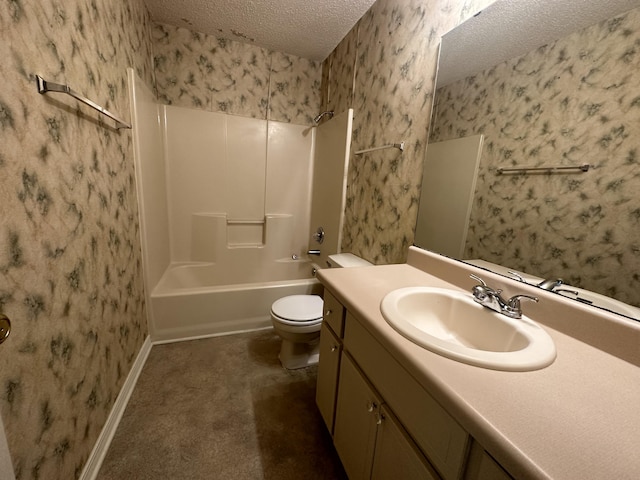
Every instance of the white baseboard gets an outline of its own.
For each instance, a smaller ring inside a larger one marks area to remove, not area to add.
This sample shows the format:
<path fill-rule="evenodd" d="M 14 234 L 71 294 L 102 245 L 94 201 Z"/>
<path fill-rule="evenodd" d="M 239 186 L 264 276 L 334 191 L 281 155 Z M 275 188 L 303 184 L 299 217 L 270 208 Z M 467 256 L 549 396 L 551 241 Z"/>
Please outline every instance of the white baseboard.
<path fill-rule="evenodd" d="M 264 325 L 241 329 L 225 331 L 221 332 L 196 335 L 190 335 L 184 332 L 171 332 L 174 334 L 169 337 L 162 338 L 157 340 L 152 340 L 152 345 L 158 345 L 182 342 L 202 339 L 246 333 L 268 330 L 273 330 L 273 326 L 269 324 L 270 325 Z"/>
<path fill-rule="evenodd" d="M 152 347 L 150 336 L 147 336 L 113 406 L 110 413 L 89 457 L 80 476 L 80 480 L 95 480 L 126 407 L 147 358 Z"/>
<path fill-rule="evenodd" d="M 243 319 L 236 319 L 228 321 L 219 321 L 187 326 L 179 326 L 168 329 L 154 329 L 150 332 L 153 345 L 193 340 L 204 338 L 220 336 L 266 329 L 272 327 L 272 322 L 270 316 L 261 316 Z"/>

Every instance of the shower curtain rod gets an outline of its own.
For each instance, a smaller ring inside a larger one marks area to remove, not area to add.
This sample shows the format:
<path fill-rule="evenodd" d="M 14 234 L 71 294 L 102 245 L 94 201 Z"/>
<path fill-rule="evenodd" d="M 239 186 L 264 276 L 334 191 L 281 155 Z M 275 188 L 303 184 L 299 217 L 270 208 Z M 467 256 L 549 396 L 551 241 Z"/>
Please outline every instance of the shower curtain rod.
<path fill-rule="evenodd" d="M 38 93 L 43 94 L 50 92 L 55 92 L 64 93 L 69 95 L 115 121 L 117 129 L 125 128 L 130 129 L 132 128 L 130 124 L 126 122 L 99 105 L 76 92 L 67 85 L 64 85 L 46 81 L 40 76 L 36 74 Z"/>

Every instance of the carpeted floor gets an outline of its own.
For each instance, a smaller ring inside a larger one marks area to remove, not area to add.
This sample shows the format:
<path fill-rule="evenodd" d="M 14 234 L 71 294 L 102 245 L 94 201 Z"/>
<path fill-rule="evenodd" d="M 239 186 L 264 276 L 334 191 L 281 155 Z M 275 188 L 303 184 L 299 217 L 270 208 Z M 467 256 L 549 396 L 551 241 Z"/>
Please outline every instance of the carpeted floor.
<path fill-rule="evenodd" d="M 288 372 L 281 366 L 277 357 L 281 341 L 272 330 L 153 346 L 96 480 L 195 479 L 297 479 L 314 480 L 347 479 L 315 403 L 316 366 Z"/>

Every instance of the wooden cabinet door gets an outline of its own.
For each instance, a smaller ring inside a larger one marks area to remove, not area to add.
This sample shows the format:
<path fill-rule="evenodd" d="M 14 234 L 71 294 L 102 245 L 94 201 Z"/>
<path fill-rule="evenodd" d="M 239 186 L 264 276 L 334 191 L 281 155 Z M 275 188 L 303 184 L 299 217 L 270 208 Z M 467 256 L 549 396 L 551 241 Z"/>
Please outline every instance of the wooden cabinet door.
<path fill-rule="evenodd" d="M 344 349 L 355 358 L 360 369 L 389 407 L 397 415 L 399 422 L 409 433 L 421 450 L 444 479 L 453 480 L 461 478 L 469 439 L 469 435 L 457 422 L 404 368 L 362 325 L 351 313 L 347 312 L 345 326 Z"/>
<path fill-rule="evenodd" d="M 471 448 L 464 477 L 465 480 L 511 480 L 512 478 L 483 448 L 480 444 L 474 441 Z"/>
<path fill-rule="evenodd" d="M 332 330 L 338 338 L 342 339 L 344 334 L 345 307 L 325 288 L 323 308 L 323 323 L 326 323 Z"/>
<path fill-rule="evenodd" d="M 428 463 L 426 459 L 387 408 L 383 405 L 381 411 L 377 433 L 373 466 L 371 480 L 385 480 L 389 479 L 402 480 L 436 480 L 440 478 L 433 468 Z"/>
<path fill-rule="evenodd" d="M 377 422 L 379 412 L 380 400 L 347 354 L 343 354 L 340 364 L 340 372 L 334 431 L 334 444 L 350 480 L 370 480 L 375 443 Z"/>
<path fill-rule="evenodd" d="M 320 412 L 329 431 L 333 436 L 334 430 L 334 419 L 338 382 L 338 378 L 342 345 L 327 325 L 323 323 L 321 329 L 319 353 L 319 360 L 316 393 L 316 403 Z"/>

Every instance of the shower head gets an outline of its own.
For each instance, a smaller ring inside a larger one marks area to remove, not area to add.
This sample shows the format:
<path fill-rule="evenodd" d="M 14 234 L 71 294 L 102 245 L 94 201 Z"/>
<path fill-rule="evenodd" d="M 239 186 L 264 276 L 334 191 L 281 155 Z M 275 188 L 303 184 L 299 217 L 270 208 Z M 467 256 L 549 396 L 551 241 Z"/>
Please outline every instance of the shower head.
<path fill-rule="evenodd" d="M 314 123 L 318 124 L 322 118 L 326 115 L 328 115 L 330 119 L 331 118 L 334 116 L 334 111 L 326 111 L 321 113 L 314 118 Z"/>

